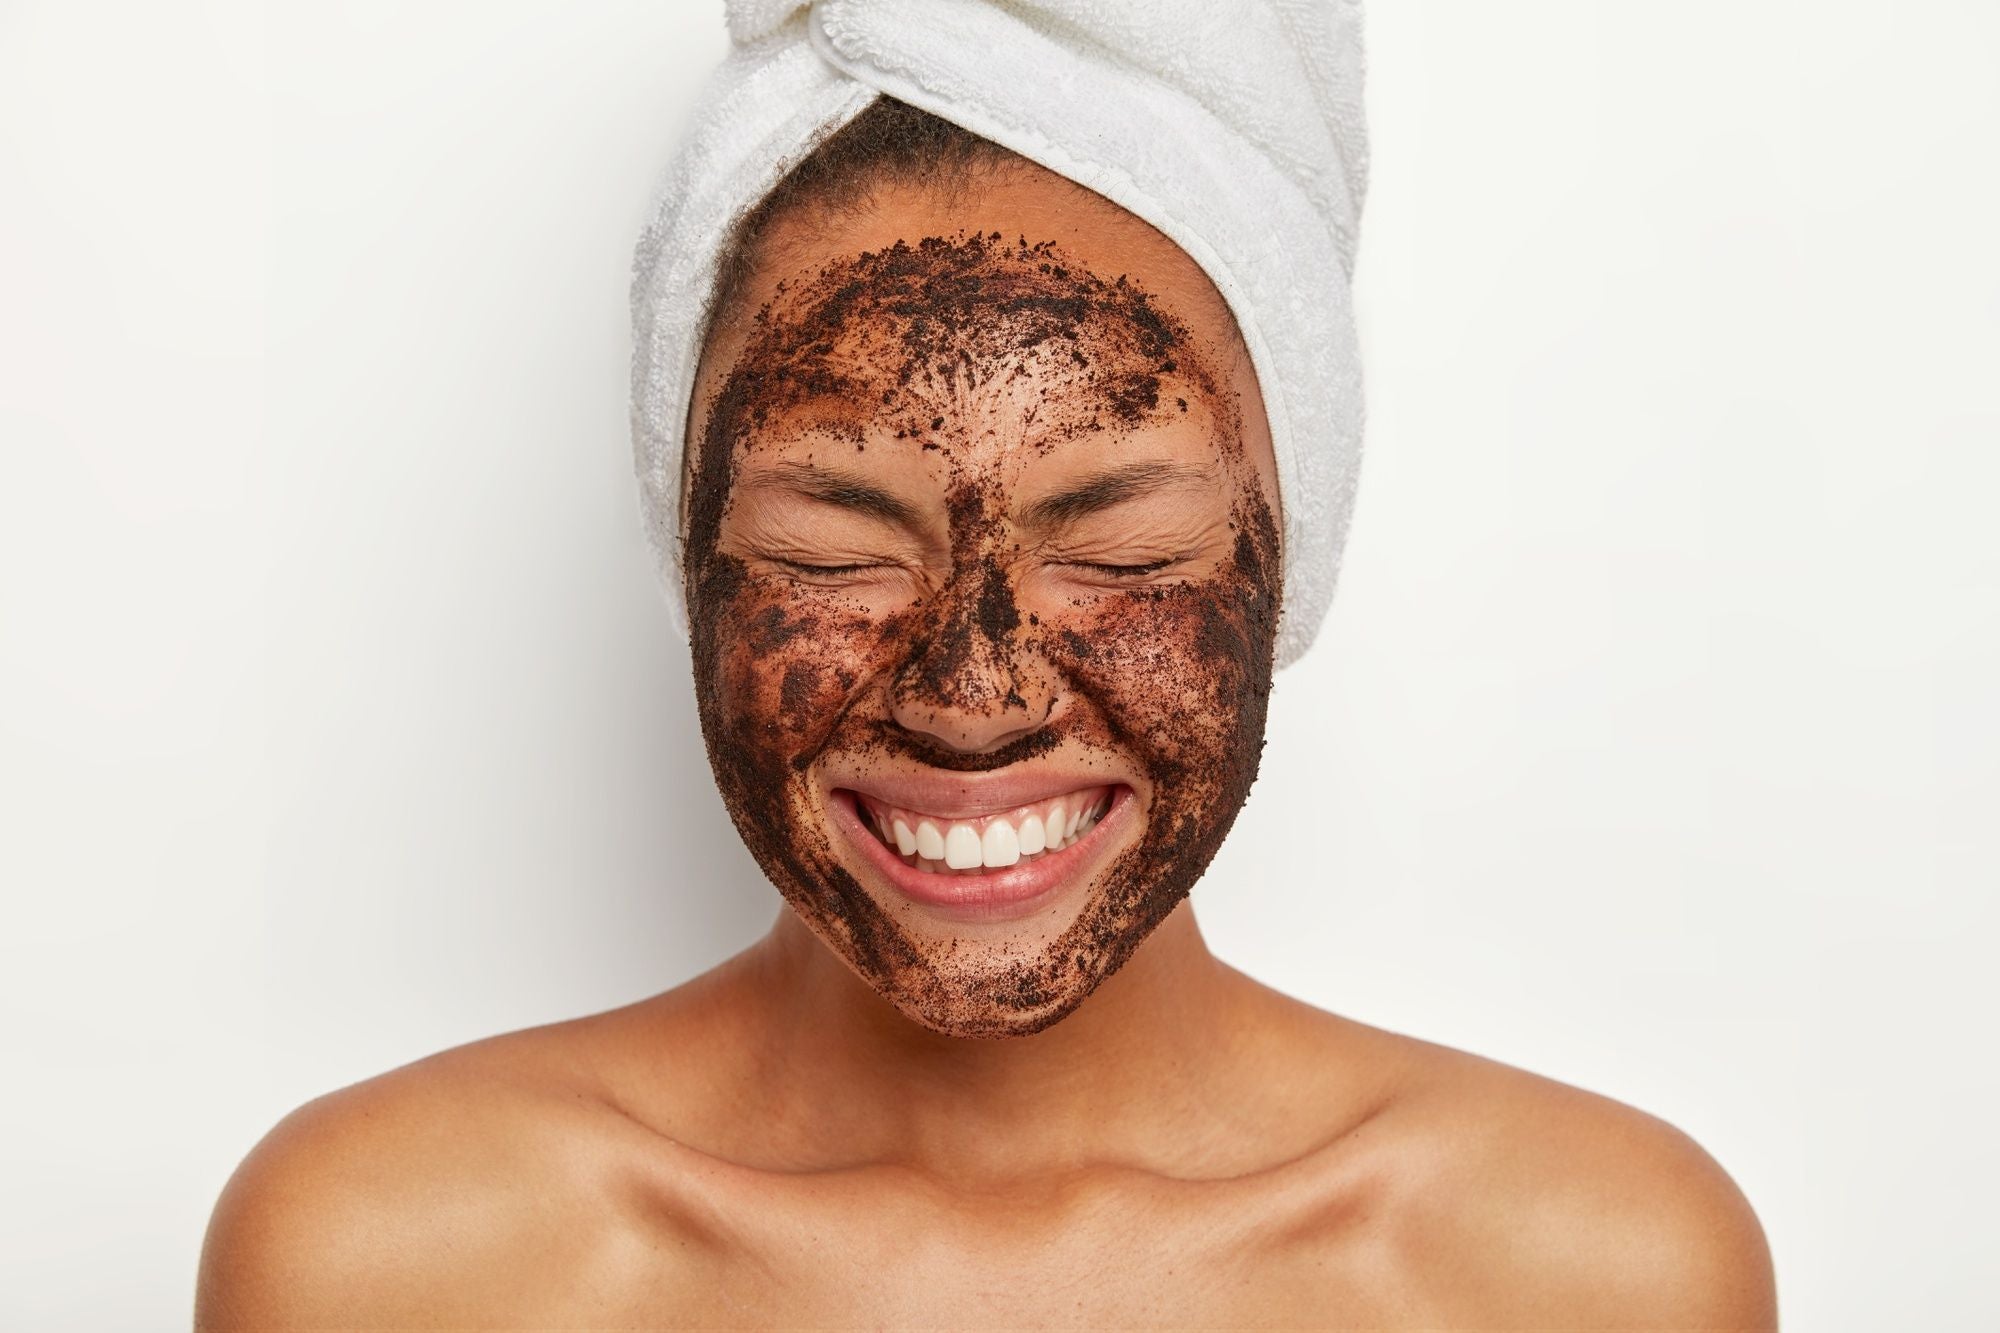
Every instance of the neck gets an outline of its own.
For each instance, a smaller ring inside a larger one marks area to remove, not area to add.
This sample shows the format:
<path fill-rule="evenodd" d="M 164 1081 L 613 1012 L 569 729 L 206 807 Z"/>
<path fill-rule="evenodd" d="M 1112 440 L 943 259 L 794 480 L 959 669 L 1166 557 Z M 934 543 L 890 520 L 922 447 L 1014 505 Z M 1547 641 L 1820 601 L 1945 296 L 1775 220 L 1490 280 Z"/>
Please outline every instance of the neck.
<path fill-rule="evenodd" d="M 1199 1150 L 1205 1108 L 1215 1105 L 1218 1078 L 1242 1054 L 1235 1039 L 1245 998 L 1241 975 L 1211 955 L 1188 903 L 1181 902 L 1122 966 L 1062 1021 L 1030 1036 L 982 1039 L 949 1037 L 913 1022 L 861 980 L 787 908 L 767 936 L 746 955 L 741 980 L 755 991 L 759 1076 L 766 1102 L 814 1143 L 838 1143 L 849 1160 L 894 1160 L 967 1185 L 1068 1169 L 1129 1154 L 1132 1143 L 1155 1145 L 1162 1160 Z"/>

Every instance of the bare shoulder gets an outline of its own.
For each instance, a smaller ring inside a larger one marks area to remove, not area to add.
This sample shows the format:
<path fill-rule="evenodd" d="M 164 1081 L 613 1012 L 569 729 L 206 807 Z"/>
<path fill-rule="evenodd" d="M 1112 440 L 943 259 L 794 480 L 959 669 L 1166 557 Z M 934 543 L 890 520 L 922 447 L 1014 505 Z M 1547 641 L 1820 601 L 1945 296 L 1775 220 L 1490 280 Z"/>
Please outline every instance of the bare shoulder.
<path fill-rule="evenodd" d="M 1763 1229 L 1745 1196 L 1721 1165 L 1689 1135 L 1659 1118 L 1618 1101 L 1465 1052 L 1371 1029 L 1377 1039 L 1402 1046 L 1409 1072 L 1394 1106 L 1380 1118 L 1378 1143 L 1409 1181 L 1392 1211 L 1397 1265 L 1446 1312 L 1449 1322 L 1480 1327 L 1765 1329 L 1777 1326 L 1771 1261 Z"/>
<path fill-rule="evenodd" d="M 535 1322 L 552 1298 L 572 1301 L 631 1262 L 631 1231 L 618 1222 L 638 1130 L 601 1096 L 573 1051 L 578 1025 L 565 1024 L 510 1034 L 456 1048 L 311 1101 L 286 1116 L 249 1152 L 224 1189 L 211 1217 L 198 1280 L 196 1324 L 201 1329 L 325 1327 L 456 1327 Z"/>

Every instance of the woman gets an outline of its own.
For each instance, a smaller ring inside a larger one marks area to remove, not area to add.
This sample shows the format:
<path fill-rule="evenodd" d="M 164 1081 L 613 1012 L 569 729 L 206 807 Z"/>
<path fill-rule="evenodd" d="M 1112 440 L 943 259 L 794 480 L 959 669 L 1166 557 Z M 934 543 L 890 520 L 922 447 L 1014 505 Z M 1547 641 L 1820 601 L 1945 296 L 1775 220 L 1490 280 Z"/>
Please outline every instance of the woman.
<path fill-rule="evenodd" d="M 1631 1108 L 1496 1063 L 1327 1014 L 1268 989 L 1209 954 L 1187 900 L 1255 779 L 1272 672 L 1288 619 L 1288 501 L 1257 360 L 1227 297 L 1184 247 L 1102 195 L 943 119 L 883 96 L 844 122 L 735 225 L 702 324 L 675 513 L 700 715 L 715 775 L 737 827 L 788 905 L 760 943 L 687 984 L 618 1011 L 474 1043 L 320 1099 L 289 1116 L 238 1169 L 210 1225 L 197 1319 L 204 1327 L 1106 1326 L 1771 1327 L 1770 1266 L 1756 1218 L 1721 1168 L 1680 1132 Z"/>

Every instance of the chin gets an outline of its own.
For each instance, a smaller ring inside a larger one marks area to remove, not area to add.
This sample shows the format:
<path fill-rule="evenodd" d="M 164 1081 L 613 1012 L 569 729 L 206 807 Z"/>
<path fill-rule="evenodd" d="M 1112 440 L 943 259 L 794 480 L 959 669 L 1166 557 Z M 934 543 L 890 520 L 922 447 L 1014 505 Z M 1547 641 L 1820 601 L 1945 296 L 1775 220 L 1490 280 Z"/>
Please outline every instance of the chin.
<path fill-rule="evenodd" d="M 937 956 L 916 939 L 918 965 L 885 969 L 848 949 L 844 931 L 808 922 L 818 936 L 879 996 L 911 1022 L 942 1035 L 960 1038 L 1005 1038 L 1036 1034 L 1072 1014 L 1095 990 L 1107 974 L 1063 966 L 1060 941 L 1020 941 L 960 937 Z"/>
<path fill-rule="evenodd" d="M 1071 994 L 1048 999 L 1029 1009 L 993 1000 L 994 989 L 1004 990 L 1008 980 L 1003 976 L 995 979 L 992 986 L 974 986 L 970 993 L 958 996 L 928 997 L 924 1001 L 908 1002 L 900 995 L 884 995 L 908 1019 L 944 1036 L 971 1039 L 992 1039 L 1029 1036 L 1049 1028 L 1075 1011 L 1095 988 L 1098 979 L 1080 980 Z"/>

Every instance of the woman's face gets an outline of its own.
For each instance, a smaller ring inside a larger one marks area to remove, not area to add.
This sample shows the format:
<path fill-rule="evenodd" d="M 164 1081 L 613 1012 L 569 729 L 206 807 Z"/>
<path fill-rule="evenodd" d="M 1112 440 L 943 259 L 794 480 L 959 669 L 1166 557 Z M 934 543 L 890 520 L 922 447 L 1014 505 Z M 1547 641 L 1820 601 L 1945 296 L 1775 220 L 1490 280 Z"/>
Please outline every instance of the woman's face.
<path fill-rule="evenodd" d="M 952 1035 L 1033 1033 L 1071 1012 L 1189 892 L 1229 828 L 1258 771 L 1280 588 L 1274 469 L 1258 387 L 1218 294 L 1186 254 L 1140 221 L 1039 168 L 1008 174 L 949 201 L 917 189 L 883 191 L 863 218 L 782 226 L 705 349 L 691 421 L 685 560 L 700 715 L 714 771 L 734 823 L 769 876 L 816 935 L 911 1019 Z"/>

